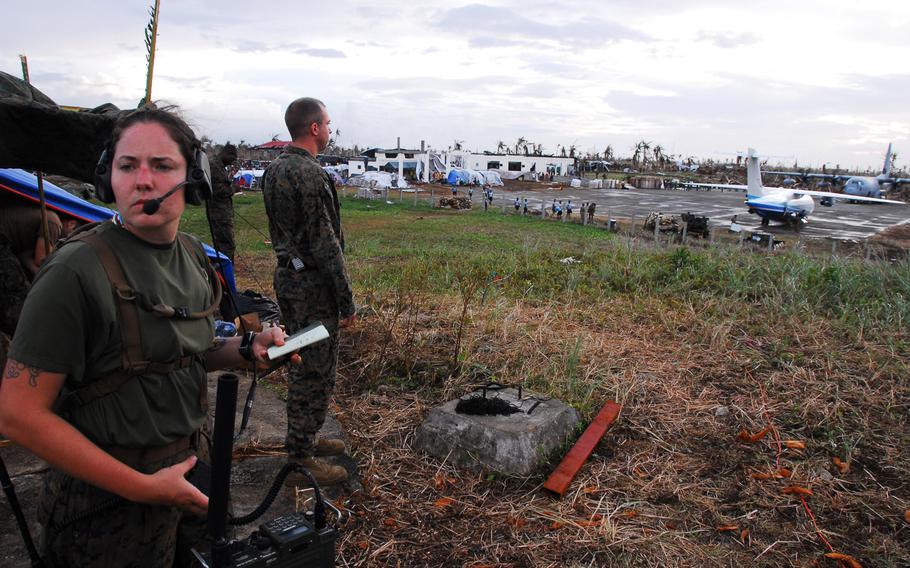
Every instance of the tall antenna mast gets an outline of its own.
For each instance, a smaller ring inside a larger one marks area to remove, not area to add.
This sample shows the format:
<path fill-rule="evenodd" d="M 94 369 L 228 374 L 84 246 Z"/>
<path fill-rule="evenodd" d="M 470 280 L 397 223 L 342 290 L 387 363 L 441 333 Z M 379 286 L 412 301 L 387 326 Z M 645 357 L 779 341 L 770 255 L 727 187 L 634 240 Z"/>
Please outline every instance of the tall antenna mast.
<path fill-rule="evenodd" d="M 150 15 L 151 19 L 145 30 L 145 41 L 147 49 L 147 80 L 144 104 L 148 105 L 151 101 L 154 63 L 156 47 L 158 20 L 160 4 L 160 0 L 155 0 L 154 6 L 150 10 Z"/>

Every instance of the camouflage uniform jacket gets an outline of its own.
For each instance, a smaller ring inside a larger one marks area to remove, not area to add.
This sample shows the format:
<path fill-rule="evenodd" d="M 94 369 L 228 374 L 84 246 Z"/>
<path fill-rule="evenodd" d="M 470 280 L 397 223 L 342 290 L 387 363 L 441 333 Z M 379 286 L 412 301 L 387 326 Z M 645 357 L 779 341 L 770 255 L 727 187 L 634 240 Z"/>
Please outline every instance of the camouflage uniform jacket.
<path fill-rule="evenodd" d="M 279 269 L 286 267 L 292 257 L 297 257 L 310 269 L 318 270 L 326 286 L 332 286 L 340 317 L 345 318 L 354 314 L 355 310 L 350 279 L 344 261 L 344 238 L 340 221 L 340 206 L 334 184 L 315 158 L 306 150 L 289 145 L 280 156 L 269 165 L 264 175 L 262 188 L 269 225 L 270 236 L 277 256 Z"/>

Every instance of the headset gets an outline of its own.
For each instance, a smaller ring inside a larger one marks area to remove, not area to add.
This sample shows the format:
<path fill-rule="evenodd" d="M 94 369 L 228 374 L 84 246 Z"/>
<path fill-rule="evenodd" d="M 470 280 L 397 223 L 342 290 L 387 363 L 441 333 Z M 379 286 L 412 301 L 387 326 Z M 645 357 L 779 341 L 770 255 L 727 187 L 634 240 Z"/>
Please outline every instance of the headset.
<path fill-rule="evenodd" d="M 193 160 L 188 164 L 187 177 L 183 185 L 185 189 L 185 199 L 188 204 L 199 205 L 204 201 L 211 199 L 213 192 L 211 178 L 211 172 L 208 157 L 202 149 L 197 147 L 194 152 Z M 113 203 L 115 199 L 111 183 L 113 152 L 110 147 L 104 149 L 95 168 L 95 194 L 98 200 L 104 203 Z M 169 194 L 159 199 L 163 200 Z"/>

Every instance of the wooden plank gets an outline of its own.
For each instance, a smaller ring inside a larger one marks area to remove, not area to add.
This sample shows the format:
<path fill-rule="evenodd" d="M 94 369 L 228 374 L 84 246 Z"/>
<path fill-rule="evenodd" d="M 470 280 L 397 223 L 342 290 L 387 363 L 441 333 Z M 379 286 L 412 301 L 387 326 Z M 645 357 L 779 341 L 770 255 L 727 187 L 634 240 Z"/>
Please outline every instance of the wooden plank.
<path fill-rule="evenodd" d="M 619 415 L 622 406 L 612 401 L 608 401 L 602 408 L 595 418 L 544 484 L 544 488 L 561 497 L 565 492 L 580 468 L 586 461 L 603 436 Z"/>

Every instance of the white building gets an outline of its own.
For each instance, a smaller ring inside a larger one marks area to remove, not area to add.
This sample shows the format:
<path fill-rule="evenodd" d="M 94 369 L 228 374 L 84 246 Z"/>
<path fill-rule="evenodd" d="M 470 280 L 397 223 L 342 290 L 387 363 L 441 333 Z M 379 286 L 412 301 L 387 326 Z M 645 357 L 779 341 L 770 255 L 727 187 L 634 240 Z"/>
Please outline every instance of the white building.
<path fill-rule="evenodd" d="M 446 161 L 447 167 L 459 167 L 477 170 L 498 170 L 504 172 L 526 173 L 530 172 L 539 173 L 551 173 L 557 175 L 567 175 L 574 173 L 575 159 L 566 157 L 510 154 L 475 153 L 460 151 L 455 151 L 448 154 Z"/>
<path fill-rule="evenodd" d="M 499 171 L 505 179 L 525 173 L 563 175 L 573 174 L 575 169 L 575 158 L 564 157 L 511 154 L 476 153 L 460 150 L 445 152 L 437 152 L 426 149 L 407 149 L 397 148 L 391 149 L 373 148 L 364 152 L 361 159 L 349 161 L 350 175 L 355 175 L 367 170 L 386 170 L 397 171 L 401 178 L 408 174 L 422 181 L 428 181 L 432 172 L 440 171 L 447 175 L 453 167 L 482 171 L 487 170 Z"/>

